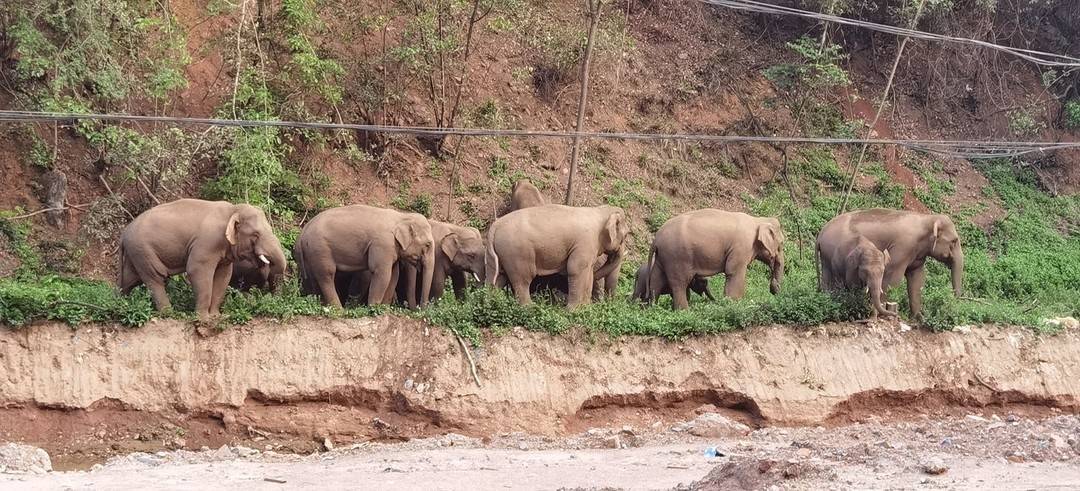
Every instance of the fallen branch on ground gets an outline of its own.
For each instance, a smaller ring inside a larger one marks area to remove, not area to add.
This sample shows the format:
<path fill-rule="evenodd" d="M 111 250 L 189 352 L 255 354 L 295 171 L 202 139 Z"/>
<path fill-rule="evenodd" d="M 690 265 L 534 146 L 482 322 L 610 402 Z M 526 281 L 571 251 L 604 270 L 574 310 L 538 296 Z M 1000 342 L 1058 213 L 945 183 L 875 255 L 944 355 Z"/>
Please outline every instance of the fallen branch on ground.
<path fill-rule="evenodd" d="M 469 365 L 471 374 L 474 380 L 478 387 L 482 387 L 482 386 L 478 377 L 475 364 L 470 352 L 466 344 L 461 336 L 455 333 L 456 338 L 463 350 L 467 358 Z"/>

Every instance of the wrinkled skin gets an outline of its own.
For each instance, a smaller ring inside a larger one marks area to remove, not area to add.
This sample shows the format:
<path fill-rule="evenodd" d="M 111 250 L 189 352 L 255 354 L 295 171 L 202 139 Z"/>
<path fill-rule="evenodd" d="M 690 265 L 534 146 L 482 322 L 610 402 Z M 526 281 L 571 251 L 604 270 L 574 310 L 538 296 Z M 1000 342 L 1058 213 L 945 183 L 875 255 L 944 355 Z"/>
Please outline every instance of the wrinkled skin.
<path fill-rule="evenodd" d="M 890 253 L 876 248 L 872 242 L 861 236 L 856 236 L 848 243 L 843 245 L 832 255 L 830 264 L 821 264 L 820 250 L 816 250 L 819 270 L 819 286 L 824 291 L 866 289 L 870 298 L 871 320 L 880 316 L 891 317 L 895 314 L 888 310 L 882 284 L 885 268 L 890 259 Z M 830 271 L 829 282 L 825 282 L 820 275 L 820 269 L 826 268 Z"/>
<path fill-rule="evenodd" d="M 166 281 L 172 275 L 186 273 L 195 295 L 197 316 L 203 322 L 220 314 L 220 308 L 236 261 L 242 261 L 251 264 L 262 263 L 269 271 L 284 271 L 286 261 L 284 252 L 262 210 L 249 205 L 191 199 L 182 199 L 154 207 L 135 218 L 123 231 L 120 241 L 120 272 L 118 286 L 124 295 L 140 284 L 145 284 L 150 291 L 156 307 L 160 311 L 171 309 L 171 304 L 165 290 Z"/>
<path fill-rule="evenodd" d="M 429 219 L 435 246 L 435 263 L 430 295 L 431 302 L 442 296 L 447 278 L 450 278 L 456 299 L 464 299 L 468 276 L 484 278 L 485 245 L 481 234 L 476 228 L 460 226 Z M 417 270 L 409 264 L 403 264 L 403 274 L 397 285 L 398 299 L 405 298 L 409 305 L 415 304 L 415 297 L 418 293 Z"/>
<path fill-rule="evenodd" d="M 511 195 L 510 212 L 530 207 L 541 206 L 548 204 L 546 200 L 537 187 L 527 180 L 521 179 L 513 183 Z"/>
<path fill-rule="evenodd" d="M 518 301 L 523 304 L 531 303 L 530 285 L 537 276 L 565 273 L 568 277 L 568 306 L 572 308 L 590 302 L 595 277 L 617 277 L 623 258 L 622 244 L 629 232 L 629 223 L 621 209 L 609 206 L 591 207 L 573 207 L 561 205 L 546 205 L 518 210 L 501 217 L 489 228 L 485 269 L 487 284 L 496 285 L 501 273 L 508 280 Z M 606 253 L 609 259 L 597 270 L 597 257 Z"/>
<path fill-rule="evenodd" d="M 353 205 L 325 210 L 305 225 L 297 241 L 295 254 L 304 292 L 318 291 L 327 305 L 338 308 L 342 307 L 340 291 L 347 291 L 351 273 L 367 271 L 371 274 L 366 301 L 371 305 L 386 303 L 390 285 L 396 284 L 395 265 L 401 260 L 422 270 L 421 292 L 418 304 L 424 306 L 429 298 L 435 262 L 435 250 L 431 227 L 426 218 L 419 214 L 360 205 Z"/>
<path fill-rule="evenodd" d="M 650 303 L 654 302 L 656 298 L 650 298 L 648 294 L 648 284 L 650 273 L 650 268 L 647 262 L 638 267 L 636 274 L 634 290 L 631 295 L 631 300 L 636 300 L 642 302 Z M 689 285 L 689 290 L 705 297 L 711 301 L 716 301 L 709 288 L 707 278 L 695 275 L 692 279 Z M 664 275 L 658 275 L 660 283 L 654 286 L 657 296 L 666 294 L 670 295 L 671 290 L 667 283 Z"/>
<path fill-rule="evenodd" d="M 687 291 L 694 276 L 708 277 L 720 273 L 725 273 L 725 297 L 741 298 L 745 292 L 747 269 L 752 260 L 759 260 L 770 268 L 770 292 L 778 294 L 784 273 L 783 234 L 777 218 L 760 218 L 741 213 L 710 209 L 703 209 L 685 213 L 668 220 L 656 233 L 650 253 L 649 265 L 651 269 L 647 289 L 652 299 L 659 295 L 654 285 L 661 285 L 664 280 L 671 290 L 673 309 L 685 309 L 689 306 Z"/>
<path fill-rule="evenodd" d="M 821 267 L 819 283 L 822 287 L 833 284 L 847 272 L 824 267 L 842 262 L 850 251 L 849 246 L 859 236 L 863 236 L 878 249 L 889 251 L 889 260 L 886 264 L 881 289 L 886 290 L 899 284 L 902 279 L 906 279 L 908 297 L 912 315 L 917 319 L 922 319 L 922 289 L 925 282 L 925 262 L 927 257 L 931 257 L 950 267 L 953 290 L 957 297 L 962 296 L 964 257 L 958 234 L 952 220 L 947 215 L 883 209 L 869 209 L 842 214 L 834 218 L 823 227 L 817 239 Z"/>

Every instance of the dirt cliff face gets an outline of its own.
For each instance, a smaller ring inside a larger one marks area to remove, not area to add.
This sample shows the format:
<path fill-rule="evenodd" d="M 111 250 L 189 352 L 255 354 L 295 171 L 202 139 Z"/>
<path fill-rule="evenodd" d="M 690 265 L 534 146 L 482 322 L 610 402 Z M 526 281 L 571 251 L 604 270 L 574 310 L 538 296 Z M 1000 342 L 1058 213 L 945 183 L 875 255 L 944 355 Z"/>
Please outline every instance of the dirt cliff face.
<path fill-rule="evenodd" d="M 958 407 L 1009 406 L 1011 410 L 1047 413 L 1052 408 L 1076 410 L 1080 386 L 1080 339 L 1075 332 L 1040 337 L 1022 329 L 977 329 L 964 333 L 897 332 L 895 326 L 833 325 L 809 330 L 778 327 L 676 342 L 636 338 L 587 342 L 583 336 L 559 336 L 520 332 L 487 340 L 483 348 L 472 349 L 481 385 L 474 382 L 458 342 L 443 331 L 408 319 L 385 317 L 355 320 L 299 320 L 286 324 L 259 322 L 204 338 L 179 321 L 157 321 L 139 330 L 46 324 L 15 331 L 0 331 L 0 360 L 5 375 L 0 380 L 0 439 L 42 441 L 51 451 L 86 437 L 117 448 L 184 447 L 255 438 L 297 441 L 299 451 L 316 439 L 332 435 L 337 440 L 398 439 L 455 432 L 479 436 L 514 430 L 556 436 L 615 421 L 643 424 L 684 419 L 707 403 L 752 426 L 844 423 L 872 415 L 885 418 L 954 412 Z"/>

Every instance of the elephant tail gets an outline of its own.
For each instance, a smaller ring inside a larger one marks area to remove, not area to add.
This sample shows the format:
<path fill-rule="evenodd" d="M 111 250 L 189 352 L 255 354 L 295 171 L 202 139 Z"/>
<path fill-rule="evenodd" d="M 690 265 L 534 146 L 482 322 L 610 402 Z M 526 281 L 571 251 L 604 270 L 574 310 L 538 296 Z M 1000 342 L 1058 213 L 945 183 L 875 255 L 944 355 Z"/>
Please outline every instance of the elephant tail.
<path fill-rule="evenodd" d="M 494 234 L 494 223 L 488 231 L 485 258 L 485 283 L 492 286 L 496 285 L 497 280 L 499 273 L 499 259 L 495 249 L 494 242 L 495 232 Z"/>
<path fill-rule="evenodd" d="M 293 253 L 293 257 L 296 263 L 296 271 L 301 292 L 304 294 L 308 294 L 308 272 L 304 265 L 303 248 L 299 239 L 297 240 L 294 246 Z"/>
<path fill-rule="evenodd" d="M 815 242 L 814 255 L 814 259 L 816 276 L 816 280 L 818 285 L 819 291 L 824 291 L 824 285 L 822 285 L 821 277 L 821 273 L 820 244 Z"/>
<path fill-rule="evenodd" d="M 118 286 L 122 291 L 125 286 L 126 259 L 125 248 L 122 239 L 119 245 L 118 251 L 120 258 L 119 268 L 117 282 Z"/>
<path fill-rule="evenodd" d="M 654 243 L 650 248 L 649 254 L 647 260 L 649 274 L 646 275 L 644 297 L 645 301 L 649 304 L 652 304 L 655 298 L 654 297 L 652 289 L 652 276 L 655 269 L 656 255 L 657 249 Z"/>

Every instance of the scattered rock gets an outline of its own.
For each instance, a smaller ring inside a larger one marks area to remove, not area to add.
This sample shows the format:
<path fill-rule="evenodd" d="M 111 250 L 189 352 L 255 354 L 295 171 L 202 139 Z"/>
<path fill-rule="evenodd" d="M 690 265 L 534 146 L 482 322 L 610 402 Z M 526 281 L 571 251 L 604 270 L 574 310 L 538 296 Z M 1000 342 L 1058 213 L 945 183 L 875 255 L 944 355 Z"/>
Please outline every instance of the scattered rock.
<path fill-rule="evenodd" d="M 1053 444 L 1055 448 L 1060 449 L 1066 449 L 1070 448 L 1070 446 L 1066 439 L 1059 435 L 1055 434 L 1052 434 L 1048 437 Z"/>
<path fill-rule="evenodd" d="M 247 457 L 259 454 L 260 453 L 258 450 L 247 447 L 242 446 L 238 446 L 233 449 L 236 454 L 240 457 Z"/>
<path fill-rule="evenodd" d="M 22 473 L 43 474 L 52 470 L 51 459 L 45 450 L 28 445 L 13 443 L 0 444 L 0 473 Z"/>
<path fill-rule="evenodd" d="M 618 449 L 623 448 L 621 439 L 619 435 L 613 435 L 605 438 L 602 440 L 604 448 L 609 448 Z"/>
<path fill-rule="evenodd" d="M 332 442 L 329 438 L 324 438 L 322 442 L 323 447 L 326 451 L 330 451 L 334 449 L 334 446 Z"/>
<path fill-rule="evenodd" d="M 741 436 L 746 435 L 752 430 L 746 425 L 730 419 L 717 413 L 704 413 L 693 420 L 675 425 L 671 430 L 677 432 L 687 432 L 695 436 L 710 438 Z"/>
<path fill-rule="evenodd" d="M 973 331 L 973 326 L 969 325 L 962 325 L 958 326 L 954 326 L 953 331 L 958 333 L 965 334 L 969 334 Z"/>
<path fill-rule="evenodd" d="M 969 415 L 965 416 L 968 421 L 980 422 L 989 422 L 989 420 L 981 416 L 969 414 Z"/>
<path fill-rule="evenodd" d="M 795 453 L 796 456 L 801 459 L 805 459 L 810 457 L 812 453 L 812 451 L 808 448 L 799 448 Z"/>
<path fill-rule="evenodd" d="M 1021 452 L 1013 451 L 1006 454 L 1006 460 L 1012 463 L 1024 463 L 1027 459 L 1025 454 Z"/>
<path fill-rule="evenodd" d="M 941 475 L 948 471 L 948 467 L 941 458 L 935 457 L 927 457 L 920 464 L 922 471 L 927 474 L 934 475 Z"/>

